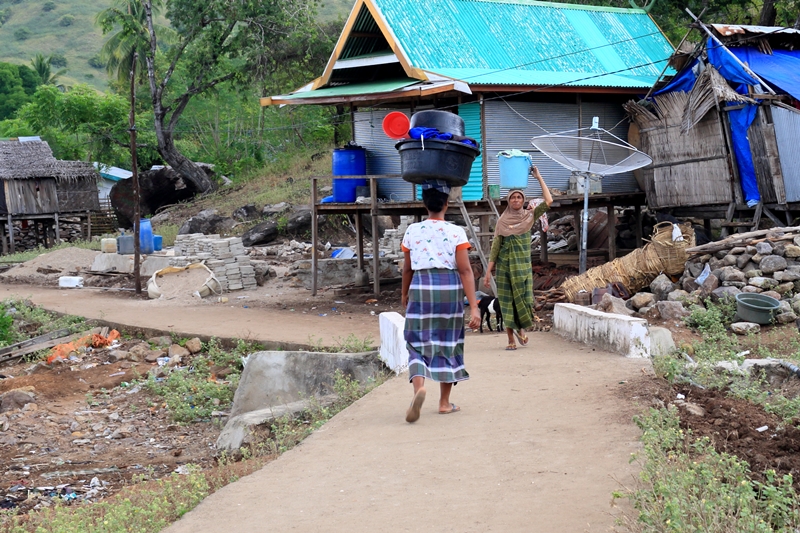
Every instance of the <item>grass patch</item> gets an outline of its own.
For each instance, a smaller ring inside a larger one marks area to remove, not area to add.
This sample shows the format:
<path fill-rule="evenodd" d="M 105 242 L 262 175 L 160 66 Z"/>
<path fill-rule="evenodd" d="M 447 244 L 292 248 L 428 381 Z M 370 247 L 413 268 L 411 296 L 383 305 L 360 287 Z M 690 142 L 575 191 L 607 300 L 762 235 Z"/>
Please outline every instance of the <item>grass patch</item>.
<path fill-rule="evenodd" d="M 790 476 L 777 477 L 774 471 L 768 471 L 766 484 L 751 480 L 749 467 L 746 462 L 726 453 L 718 453 L 707 438 L 694 438 L 691 432 L 680 429 L 677 411 L 674 407 L 669 409 L 652 409 L 646 414 L 635 419 L 642 432 L 643 452 L 634 458 L 641 460 L 640 487 L 616 492 L 613 497 L 629 499 L 638 513 L 637 520 L 628 520 L 625 525 L 629 531 L 652 533 L 794 532 L 800 524 L 800 509 Z"/>
<path fill-rule="evenodd" d="M 0 326 L 0 347 L 6 346 L 27 340 L 27 339 L 62 329 L 68 329 L 72 334 L 83 331 L 88 328 L 83 317 L 68 315 L 55 315 L 27 301 L 17 300 L 6 300 L 0 303 L 0 323 L 6 326 Z"/>
<path fill-rule="evenodd" d="M 16 263 L 28 261 L 44 254 L 59 250 L 73 247 L 98 251 L 102 248 L 99 240 L 82 241 L 66 242 L 60 243 L 50 248 L 46 248 L 42 246 L 32 249 L 2 256 L 0 259 L 0 264 L 5 263 Z"/>
<path fill-rule="evenodd" d="M 168 247 L 174 245 L 180 227 L 176 224 L 168 223 L 159 224 L 153 228 L 154 233 L 162 236 L 162 247 Z"/>

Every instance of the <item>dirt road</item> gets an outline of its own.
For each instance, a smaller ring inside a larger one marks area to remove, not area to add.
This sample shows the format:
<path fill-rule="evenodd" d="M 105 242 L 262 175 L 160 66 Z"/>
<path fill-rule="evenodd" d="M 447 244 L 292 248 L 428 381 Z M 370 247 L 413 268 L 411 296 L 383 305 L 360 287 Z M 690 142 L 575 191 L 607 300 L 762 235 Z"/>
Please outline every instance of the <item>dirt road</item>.
<path fill-rule="evenodd" d="M 352 405 L 301 444 L 256 473 L 220 490 L 164 533 L 255 531 L 378 531 L 529 532 L 565 533 L 610 531 L 616 510 L 610 509 L 611 492 L 636 472 L 627 460 L 637 448 L 638 431 L 631 422 L 629 406 L 619 400 L 620 389 L 647 364 L 567 342 L 550 333 L 532 334 L 531 346 L 514 352 L 502 352 L 505 337 L 497 334 L 467 335 L 466 360 L 471 379 L 455 388 L 452 399 L 462 407 L 462 412 L 445 416 L 436 413 L 438 391 L 431 384 L 420 422 L 412 425 L 404 422 L 404 413 L 412 394 L 405 376 L 395 378 Z"/>
<path fill-rule="evenodd" d="M 25 298 L 49 310 L 97 319 L 128 326 L 151 328 L 185 334 L 189 336 L 200 335 L 237 338 L 287 344 L 316 344 L 319 340 L 324 346 L 335 345 L 336 340 L 352 333 L 361 340 L 371 335 L 375 345 L 379 343 L 378 317 L 367 314 L 346 314 L 322 316 L 315 310 L 311 310 L 313 301 L 304 309 L 297 307 L 295 311 L 256 307 L 247 300 L 239 300 L 232 295 L 227 303 L 200 302 L 196 304 L 177 301 L 150 300 L 134 298 L 131 293 L 108 292 L 97 289 L 68 289 L 46 288 L 24 285 L 0 285 L 0 300 L 8 298 Z"/>

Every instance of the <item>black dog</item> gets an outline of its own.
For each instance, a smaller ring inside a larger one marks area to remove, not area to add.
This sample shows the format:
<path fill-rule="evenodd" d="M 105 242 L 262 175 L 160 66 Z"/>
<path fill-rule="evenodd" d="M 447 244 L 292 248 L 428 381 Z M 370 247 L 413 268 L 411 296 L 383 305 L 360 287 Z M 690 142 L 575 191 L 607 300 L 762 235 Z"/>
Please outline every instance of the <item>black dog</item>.
<path fill-rule="evenodd" d="M 498 333 L 502 331 L 503 317 L 500 308 L 499 301 L 495 298 L 491 296 L 485 296 L 479 301 L 478 306 L 481 311 L 481 317 L 480 332 L 483 333 L 483 328 L 484 316 L 489 331 L 492 331 L 490 320 L 492 315 L 496 315 L 497 329 Z"/>

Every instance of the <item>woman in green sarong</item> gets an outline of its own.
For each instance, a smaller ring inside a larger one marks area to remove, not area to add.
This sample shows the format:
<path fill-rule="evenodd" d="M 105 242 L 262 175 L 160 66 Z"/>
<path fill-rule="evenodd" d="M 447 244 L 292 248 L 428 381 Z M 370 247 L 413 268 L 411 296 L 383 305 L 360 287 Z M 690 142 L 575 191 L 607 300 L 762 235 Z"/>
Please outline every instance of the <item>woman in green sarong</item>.
<path fill-rule="evenodd" d="M 525 196 L 522 190 L 511 190 L 507 198 L 508 206 L 497 222 L 487 271 L 484 282 L 487 287 L 491 286 L 492 271 L 496 268 L 497 297 L 508 337 L 507 350 L 516 350 L 515 335 L 523 347 L 529 342 L 524 330 L 533 327 L 533 301 L 531 255 L 531 229 L 536 221 L 548 210 L 553 201 L 550 192 L 537 168 L 533 166 L 533 173 L 541 186 L 544 201 L 534 208 L 533 201 L 525 208 Z"/>

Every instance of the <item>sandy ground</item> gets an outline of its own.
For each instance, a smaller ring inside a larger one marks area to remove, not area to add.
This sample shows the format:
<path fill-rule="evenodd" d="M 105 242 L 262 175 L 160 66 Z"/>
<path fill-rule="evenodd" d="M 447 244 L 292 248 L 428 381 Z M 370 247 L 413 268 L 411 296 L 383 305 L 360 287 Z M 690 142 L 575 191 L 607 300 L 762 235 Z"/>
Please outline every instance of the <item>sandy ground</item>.
<path fill-rule="evenodd" d="M 503 336 L 496 334 L 467 336 L 467 366 L 472 379 L 457 386 L 451 398 L 464 409 L 453 415 L 437 415 L 437 385 L 431 384 L 419 423 L 405 424 L 404 413 L 412 394 L 405 376 L 396 377 L 351 406 L 298 446 L 258 472 L 220 490 L 164 532 L 171 533 L 249 531 L 360 531 L 555 532 L 610 531 L 618 509 L 610 509 L 611 493 L 635 474 L 635 465 L 629 464 L 629 454 L 638 449 L 638 432 L 631 421 L 629 405 L 619 401 L 624 382 L 640 374 L 647 362 L 628 359 L 567 342 L 549 333 L 532 334 L 531 346 L 512 352 L 503 352 Z"/>
<path fill-rule="evenodd" d="M 437 415 L 437 386 L 431 384 L 421 420 L 412 426 L 404 422 L 404 414 L 412 393 L 405 376 L 394 378 L 348 408 L 296 448 L 258 472 L 216 493 L 166 531 L 170 533 L 195 532 L 262 531 L 268 523 L 269 531 L 363 531 L 386 530 L 571 532 L 612 530 L 617 510 L 610 507 L 611 492 L 630 482 L 637 468 L 628 459 L 638 447 L 639 432 L 632 422 L 633 406 L 623 398 L 632 378 L 640 375 L 650 362 L 629 359 L 565 341 L 551 333 L 531 333 L 531 344 L 514 352 L 503 351 L 506 335 L 467 333 L 467 367 L 473 378 L 455 388 L 452 399 L 464 409 L 453 415 Z M 165 329 L 184 333 L 303 343 L 312 335 L 327 341 L 351 334 L 379 339 L 378 316 L 356 312 L 319 316 L 320 306 L 331 304 L 325 296 L 309 299 L 303 308 L 250 307 L 240 302 L 202 305 L 137 299 L 123 293 L 0 285 L 0 298 L 24 297 L 48 309 L 130 325 Z"/>
<path fill-rule="evenodd" d="M 74 289 L 45 288 L 26 285 L 0 284 L 0 300 L 8 298 L 25 298 L 49 310 L 103 320 L 122 325 L 152 328 L 183 333 L 187 336 L 202 335 L 280 342 L 290 344 L 313 344 L 319 340 L 325 345 L 335 345 L 336 340 L 352 334 L 361 339 L 371 336 L 375 344 L 379 343 L 378 313 L 382 308 L 376 308 L 376 315 L 350 312 L 336 314 L 330 310 L 330 300 L 323 295 L 313 299 L 309 295 L 301 308 L 298 301 L 296 307 L 261 307 L 248 296 L 238 300 L 236 295 L 228 294 L 229 301 L 225 303 L 206 301 L 193 304 L 185 301 L 151 300 L 134 297 L 132 293 L 110 292 L 94 288 Z"/>

